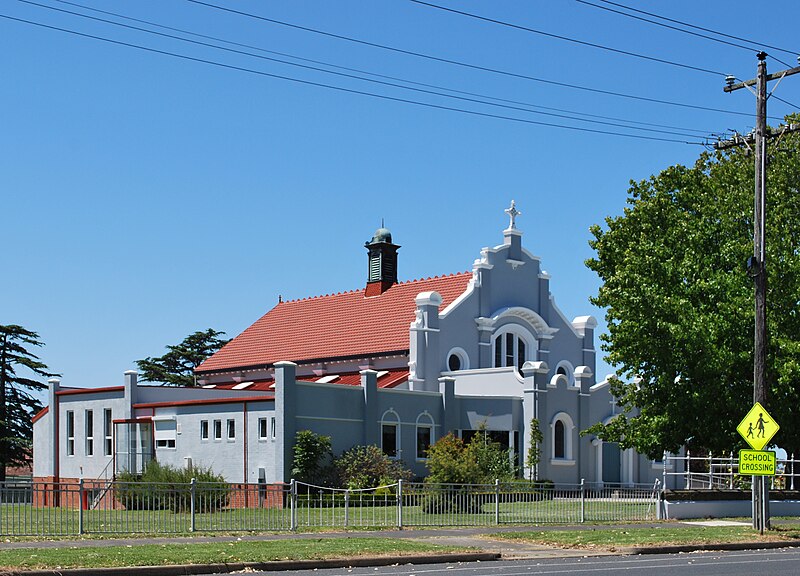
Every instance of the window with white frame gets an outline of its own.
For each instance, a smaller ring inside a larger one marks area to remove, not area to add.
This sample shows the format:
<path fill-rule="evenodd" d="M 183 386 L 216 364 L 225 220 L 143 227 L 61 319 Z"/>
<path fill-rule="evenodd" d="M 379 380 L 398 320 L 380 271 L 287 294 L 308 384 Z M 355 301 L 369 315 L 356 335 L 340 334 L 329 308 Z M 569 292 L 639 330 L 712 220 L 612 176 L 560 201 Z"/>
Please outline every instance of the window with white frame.
<path fill-rule="evenodd" d="M 206 441 L 209 439 L 209 420 L 200 420 L 200 439 Z"/>
<path fill-rule="evenodd" d="M 270 419 L 270 437 L 273 442 L 276 438 L 277 432 L 276 418 L 277 417 L 273 416 Z"/>
<path fill-rule="evenodd" d="M 220 420 L 215 420 L 213 421 L 214 433 L 214 440 L 221 440 L 222 438 L 222 421 Z"/>
<path fill-rule="evenodd" d="M 429 448 L 433 441 L 433 433 L 434 425 L 432 417 L 426 411 L 417 418 L 416 427 L 416 459 L 427 459 L 428 455 L 427 454 Z"/>
<path fill-rule="evenodd" d="M 469 369 L 469 358 L 465 350 L 459 347 L 455 347 L 449 351 L 447 357 L 447 369 L 452 372 Z"/>
<path fill-rule="evenodd" d="M 494 367 L 514 367 L 519 370 L 528 358 L 530 346 L 527 338 L 522 334 L 522 330 L 518 330 L 513 327 L 505 327 L 494 335 L 493 343 Z"/>
<path fill-rule="evenodd" d="M 384 454 L 391 458 L 399 458 L 400 452 L 400 436 L 399 431 L 400 419 L 396 412 L 390 409 L 383 414 L 381 421 L 381 447 Z"/>
<path fill-rule="evenodd" d="M 94 448 L 94 425 L 93 410 L 85 410 L 84 416 L 85 434 L 85 454 L 88 456 L 93 456 Z"/>
<path fill-rule="evenodd" d="M 227 439 L 230 441 L 235 440 L 236 436 L 236 421 L 233 419 L 227 419 Z"/>
<path fill-rule="evenodd" d="M 67 440 L 66 447 L 68 456 L 74 456 L 75 452 L 75 420 L 73 411 L 70 410 L 66 412 L 66 434 Z"/>
<path fill-rule="evenodd" d="M 104 422 L 103 426 L 104 436 L 104 452 L 105 456 L 111 456 L 113 449 L 113 430 L 112 409 L 104 409 Z"/>
<path fill-rule="evenodd" d="M 573 451 L 572 440 L 574 425 L 571 418 L 568 414 L 561 412 L 554 417 L 551 423 L 551 457 L 553 461 L 573 462 Z"/>
<path fill-rule="evenodd" d="M 258 441 L 264 441 L 268 439 L 268 421 L 266 417 L 258 419 Z"/>
<path fill-rule="evenodd" d="M 556 375 L 562 375 L 566 377 L 568 385 L 572 386 L 575 384 L 574 375 L 574 367 L 570 362 L 566 361 L 562 361 L 558 363 L 555 372 Z"/>
<path fill-rule="evenodd" d="M 156 444 L 156 448 L 165 449 L 176 449 L 177 426 L 177 422 L 174 416 L 170 417 L 159 417 L 153 419 L 154 429 L 154 437 Z"/>

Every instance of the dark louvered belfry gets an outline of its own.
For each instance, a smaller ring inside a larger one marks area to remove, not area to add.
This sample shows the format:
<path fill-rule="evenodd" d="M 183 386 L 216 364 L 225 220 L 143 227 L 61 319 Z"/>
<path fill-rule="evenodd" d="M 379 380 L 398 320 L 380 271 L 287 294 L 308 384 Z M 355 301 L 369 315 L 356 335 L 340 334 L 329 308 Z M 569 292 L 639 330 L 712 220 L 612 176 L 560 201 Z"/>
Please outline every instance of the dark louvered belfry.
<path fill-rule="evenodd" d="M 391 231 L 381 226 L 375 233 L 371 241 L 365 243 L 368 253 L 368 278 L 365 296 L 373 296 L 381 294 L 397 282 L 397 252 L 400 246 L 392 243 Z"/>

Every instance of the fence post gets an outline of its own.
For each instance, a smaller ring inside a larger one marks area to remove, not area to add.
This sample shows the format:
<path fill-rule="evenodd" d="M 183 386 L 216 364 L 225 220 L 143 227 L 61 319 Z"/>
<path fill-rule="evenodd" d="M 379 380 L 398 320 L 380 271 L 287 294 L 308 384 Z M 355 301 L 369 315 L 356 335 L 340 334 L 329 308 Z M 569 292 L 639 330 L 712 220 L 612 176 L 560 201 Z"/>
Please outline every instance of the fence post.
<path fill-rule="evenodd" d="M 688 448 L 686 452 L 685 475 L 684 489 L 692 489 L 692 481 L 690 469 L 690 463 L 691 459 L 690 455 L 690 451 Z"/>
<path fill-rule="evenodd" d="M 667 451 L 664 451 L 662 457 L 662 487 L 666 489 L 667 471 L 668 464 L 667 461 Z"/>
<path fill-rule="evenodd" d="M 346 488 L 344 496 L 344 527 L 347 528 L 349 524 L 349 504 L 350 490 Z M 334 505 L 335 507 L 335 500 Z M 335 492 L 334 495 L 335 498 Z"/>
<path fill-rule="evenodd" d="M 733 473 L 734 465 L 734 456 L 732 451 L 731 450 L 729 457 L 729 469 L 730 473 L 729 484 L 729 489 L 733 489 L 734 485 L 734 471 Z"/>
<path fill-rule="evenodd" d="M 500 483 L 499 479 L 495 479 L 495 524 L 499 526 L 500 520 L 500 514 L 499 510 L 500 506 Z"/>
<path fill-rule="evenodd" d="M 296 480 L 292 478 L 290 482 L 290 529 L 293 531 L 297 530 L 297 485 Z"/>
<path fill-rule="evenodd" d="M 581 477 L 580 490 L 581 499 L 580 514 L 580 523 L 585 523 L 585 479 Z"/>
<path fill-rule="evenodd" d="M 84 481 L 81 477 L 78 484 L 78 534 L 81 535 L 84 533 L 84 510 L 85 498 Z"/>
<path fill-rule="evenodd" d="M 196 529 L 196 478 L 192 477 L 190 481 L 190 532 L 194 532 Z"/>
<path fill-rule="evenodd" d="M 708 455 L 709 462 L 708 467 L 709 465 L 709 489 L 713 489 L 713 458 L 712 453 L 713 452 L 709 451 L 709 457 Z"/>
<path fill-rule="evenodd" d="M 791 471 L 790 484 L 791 484 L 790 489 L 794 491 L 794 479 L 796 471 L 795 466 L 795 456 L 793 453 L 791 456 Z"/>
<path fill-rule="evenodd" d="M 403 489 L 402 491 L 403 484 L 403 480 L 399 478 L 398 482 L 397 495 L 397 528 L 402 530 L 403 526 Z"/>

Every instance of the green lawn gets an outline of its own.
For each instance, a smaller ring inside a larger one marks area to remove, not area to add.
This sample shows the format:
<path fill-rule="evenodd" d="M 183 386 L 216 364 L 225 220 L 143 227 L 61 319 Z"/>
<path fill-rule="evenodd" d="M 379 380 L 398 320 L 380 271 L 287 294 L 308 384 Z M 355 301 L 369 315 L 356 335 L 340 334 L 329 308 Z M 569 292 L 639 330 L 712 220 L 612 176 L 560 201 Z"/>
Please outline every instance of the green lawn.
<path fill-rule="evenodd" d="M 615 529 L 609 528 L 595 528 L 584 530 L 546 531 L 537 531 L 491 534 L 492 538 L 527 541 L 532 543 L 570 548 L 596 548 L 609 549 L 632 546 L 729 543 L 734 542 L 753 541 L 800 540 L 800 527 L 778 527 L 763 535 L 747 526 L 730 526 L 716 527 L 688 526 L 677 527 L 671 526 Z"/>
<path fill-rule="evenodd" d="M 271 541 L 243 541 L 219 543 L 180 543 L 159 545 L 147 544 L 132 546 L 92 547 L 71 547 L 0 550 L 0 569 L 88 568 L 131 566 L 155 566 L 171 564 L 194 564 L 260 562 L 280 560 L 299 560 L 388 555 L 406 555 L 463 551 L 468 549 L 434 545 L 406 540 L 378 538 L 317 538 Z"/>

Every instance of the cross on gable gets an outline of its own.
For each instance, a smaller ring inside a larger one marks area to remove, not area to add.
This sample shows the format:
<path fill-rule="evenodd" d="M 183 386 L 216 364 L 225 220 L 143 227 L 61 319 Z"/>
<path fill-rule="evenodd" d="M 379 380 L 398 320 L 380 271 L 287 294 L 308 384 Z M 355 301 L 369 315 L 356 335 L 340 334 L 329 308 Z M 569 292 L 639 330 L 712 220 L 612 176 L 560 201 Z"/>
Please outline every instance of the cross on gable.
<path fill-rule="evenodd" d="M 512 199 L 510 208 L 504 210 L 504 212 L 508 214 L 510 218 L 510 222 L 509 229 L 516 229 L 515 221 L 516 217 L 521 215 L 523 213 L 515 208 L 515 201 Z"/>

